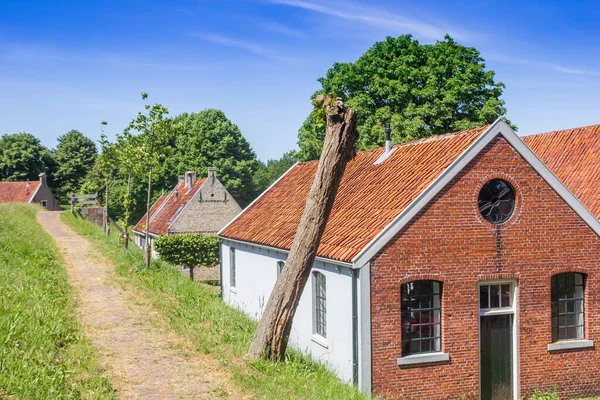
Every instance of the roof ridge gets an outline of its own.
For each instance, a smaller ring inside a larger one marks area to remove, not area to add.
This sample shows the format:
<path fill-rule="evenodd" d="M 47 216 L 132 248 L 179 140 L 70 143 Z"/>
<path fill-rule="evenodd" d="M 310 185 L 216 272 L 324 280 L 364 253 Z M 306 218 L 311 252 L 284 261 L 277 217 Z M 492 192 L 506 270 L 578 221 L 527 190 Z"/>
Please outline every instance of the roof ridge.
<path fill-rule="evenodd" d="M 490 124 L 480 126 L 457 131 L 434 135 L 416 139 L 410 141 L 394 144 L 393 143 L 392 148 L 396 148 L 407 147 L 422 144 L 451 139 L 475 133 L 475 131 L 481 132 L 486 130 L 492 125 Z M 383 150 L 386 146 L 379 146 L 375 148 L 357 151 L 357 154 Z M 318 159 L 316 160 L 311 160 L 298 163 L 301 165 L 311 164 L 319 161 Z"/>
<path fill-rule="evenodd" d="M 571 131 L 582 130 L 586 130 L 590 128 L 596 128 L 596 127 L 600 128 L 600 123 L 596 124 L 593 124 L 582 126 L 570 128 L 561 129 L 550 131 L 532 134 L 523 136 L 523 138 L 529 138 L 539 136 L 547 135 L 566 132 Z"/>

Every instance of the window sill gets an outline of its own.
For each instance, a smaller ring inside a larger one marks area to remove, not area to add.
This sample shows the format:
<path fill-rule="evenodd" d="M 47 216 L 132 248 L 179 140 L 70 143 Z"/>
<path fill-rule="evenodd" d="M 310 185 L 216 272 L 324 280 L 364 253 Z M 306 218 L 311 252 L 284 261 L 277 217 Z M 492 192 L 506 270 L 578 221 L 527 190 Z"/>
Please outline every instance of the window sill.
<path fill-rule="evenodd" d="M 594 347 L 594 342 L 591 340 L 580 339 L 582 340 L 573 340 L 561 341 L 548 344 L 548 351 L 557 351 L 575 349 L 589 348 Z"/>
<path fill-rule="evenodd" d="M 311 338 L 312 341 L 317 344 L 325 348 L 326 349 L 328 348 L 328 344 L 327 339 L 322 336 L 318 334 L 313 334 Z"/>
<path fill-rule="evenodd" d="M 449 354 L 440 352 L 435 353 L 430 353 L 413 355 L 402 357 L 397 359 L 397 364 L 401 366 L 404 365 L 409 365 L 429 363 L 442 362 L 451 360 Z"/>
<path fill-rule="evenodd" d="M 237 289 L 234 287 L 229 287 L 229 291 L 233 293 L 237 294 Z"/>

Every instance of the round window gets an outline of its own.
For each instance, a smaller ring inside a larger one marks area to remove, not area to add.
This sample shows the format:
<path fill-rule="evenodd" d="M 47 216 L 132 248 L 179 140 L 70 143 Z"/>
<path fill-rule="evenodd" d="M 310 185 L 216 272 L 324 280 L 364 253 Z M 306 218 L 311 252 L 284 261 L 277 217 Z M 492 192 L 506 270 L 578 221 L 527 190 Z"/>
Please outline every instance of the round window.
<path fill-rule="evenodd" d="M 478 201 L 478 207 L 483 217 L 488 221 L 494 224 L 499 224 L 508 220 L 513 213 L 515 206 L 515 194 L 513 189 L 508 182 L 498 179 L 492 179 L 483 186 L 480 191 Z"/>

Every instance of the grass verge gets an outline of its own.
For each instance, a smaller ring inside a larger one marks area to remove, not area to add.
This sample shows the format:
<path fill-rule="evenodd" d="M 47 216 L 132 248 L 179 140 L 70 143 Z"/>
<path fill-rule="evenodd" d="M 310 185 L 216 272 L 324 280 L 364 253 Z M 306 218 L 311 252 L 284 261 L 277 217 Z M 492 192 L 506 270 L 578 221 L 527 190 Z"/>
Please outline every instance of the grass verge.
<path fill-rule="evenodd" d="M 114 395 L 109 379 L 105 376 L 96 359 L 92 345 L 83 335 L 76 318 L 74 301 L 65 270 L 61 264 L 59 254 L 52 239 L 36 221 L 35 214 L 42 208 L 23 204 L 2 204 L 0 211 L 0 397 L 19 399 L 113 399 Z"/>
<path fill-rule="evenodd" d="M 218 359 L 222 366 L 231 372 L 234 379 L 241 387 L 258 398 L 275 399 L 368 399 L 352 385 L 345 384 L 320 364 L 295 351 L 289 351 L 285 361 L 276 363 L 265 361 L 249 363 L 244 358 L 257 325 L 243 313 L 227 306 L 219 297 L 218 288 L 193 282 L 167 263 L 155 261 L 150 269 L 143 268 L 143 252 L 133 245 L 126 251 L 121 248 L 115 236 L 105 237 L 101 228 L 67 212 L 61 216 L 64 222 L 93 243 L 116 267 L 117 274 L 123 279 L 124 283 L 135 286 L 149 298 L 158 312 L 165 318 L 169 327 L 179 334 L 188 338 L 197 350 Z"/>

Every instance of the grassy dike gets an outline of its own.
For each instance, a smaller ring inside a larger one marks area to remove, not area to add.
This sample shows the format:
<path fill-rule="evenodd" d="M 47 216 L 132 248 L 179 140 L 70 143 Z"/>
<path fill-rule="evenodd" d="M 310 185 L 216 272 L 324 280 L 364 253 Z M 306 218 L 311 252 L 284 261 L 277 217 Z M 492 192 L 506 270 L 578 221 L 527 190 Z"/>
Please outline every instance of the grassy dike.
<path fill-rule="evenodd" d="M 76 318 L 74 302 L 65 269 L 61 264 L 59 254 L 52 239 L 36 221 L 35 214 L 42 208 L 24 204 L 2 204 L 0 208 L 0 398 L 19 399 L 114 399 L 114 393 L 109 380 L 104 374 L 95 358 L 93 346 L 83 335 Z"/>
<path fill-rule="evenodd" d="M 115 264 L 117 273 L 126 285 L 134 286 L 148 297 L 170 327 L 179 334 L 188 338 L 197 350 L 210 355 L 219 361 L 223 367 L 231 372 L 234 379 L 241 387 L 258 398 L 269 399 L 368 399 L 354 387 L 343 383 L 321 365 L 294 351 L 289 351 L 285 361 L 277 363 L 262 361 L 250 364 L 244 358 L 257 325 L 240 311 L 231 308 L 222 302 L 215 287 L 192 282 L 185 276 L 164 262 L 155 261 L 150 269 L 143 268 L 143 252 L 133 245 L 126 252 L 121 248 L 115 236 L 106 237 L 100 228 L 67 212 L 61 216 L 64 222 L 90 241 L 108 258 Z"/>

